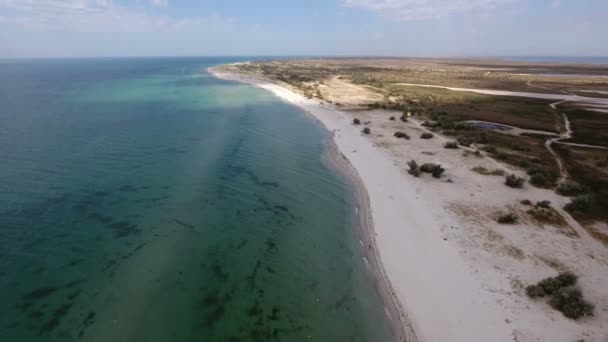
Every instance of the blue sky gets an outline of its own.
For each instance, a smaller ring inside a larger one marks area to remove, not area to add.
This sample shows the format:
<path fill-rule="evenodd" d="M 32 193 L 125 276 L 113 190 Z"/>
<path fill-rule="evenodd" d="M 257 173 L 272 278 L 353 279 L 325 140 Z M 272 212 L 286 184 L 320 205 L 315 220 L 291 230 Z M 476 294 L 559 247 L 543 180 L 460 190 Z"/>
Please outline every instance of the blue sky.
<path fill-rule="evenodd" d="M 200 0 L 0 0 L 0 57 L 44 57 L 234 55 L 366 55 L 415 56 L 513 56 L 517 55 L 608 56 L 608 0 L 283 0 L 224 0 L 220 1 Z"/>

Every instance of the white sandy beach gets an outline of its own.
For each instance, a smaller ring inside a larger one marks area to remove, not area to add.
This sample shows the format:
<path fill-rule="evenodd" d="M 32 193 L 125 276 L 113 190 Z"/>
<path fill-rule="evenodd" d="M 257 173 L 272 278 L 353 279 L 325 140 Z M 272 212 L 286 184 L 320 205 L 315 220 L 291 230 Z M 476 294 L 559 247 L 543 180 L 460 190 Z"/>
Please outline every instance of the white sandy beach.
<path fill-rule="evenodd" d="M 523 176 L 522 172 L 501 164 L 487 157 L 463 156 L 463 150 L 447 150 L 442 147 L 446 139 L 438 136 L 430 140 L 418 139 L 424 128 L 415 120 L 405 123 L 388 121 L 390 113 L 369 111 L 355 114 L 363 122 L 370 122 L 371 136 L 362 135 L 360 126 L 352 125 L 353 113 L 340 111 L 338 107 L 307 99 L 288 88 L 259 79 L 221 72 L 216 69 L 211 71 L 216 77 L 248 83 L 267 90 L 313 115 L 332 133 L 335 144 L 356 170 L 368 192 L 378 255 L 398 306 L 400 307 L 405 330 L 411 326 L 415 335 L 406 333 L 407 341 L 487 341 L 608 341 L 608 249 L 567 216 L 570 228 L 543 226 L 525 219 L 516 225 L 498 225 L 493 218 L 506 206 L 519 213 L 526 210 L 518 203 L 525 198 L 534 201 L 548 200 L 563 214 L 561 208 L 569 200 L 552 192 L 527 186 L 523 189 L 512 189 L 505 186 L 503 177 L 483 176 L 470 170 L 475 166 L 503 169 Z M 579 282 L 587 298 L 596 305 L 595 317 L 573 322 L 544 303 L 526 298 L 523 288 L 548 276 L 555 276 L 560 269 L 570 269 L 580 276 Z M 441 163 L 447 171 L 440 181 L 427 176 L 416 178 L 406 173 L 406 162 L 413 158 L 420 163 L 431 162 Z M 397 129 L 410 135 L 412 140 L 395 139 L 392 135 Z"/>

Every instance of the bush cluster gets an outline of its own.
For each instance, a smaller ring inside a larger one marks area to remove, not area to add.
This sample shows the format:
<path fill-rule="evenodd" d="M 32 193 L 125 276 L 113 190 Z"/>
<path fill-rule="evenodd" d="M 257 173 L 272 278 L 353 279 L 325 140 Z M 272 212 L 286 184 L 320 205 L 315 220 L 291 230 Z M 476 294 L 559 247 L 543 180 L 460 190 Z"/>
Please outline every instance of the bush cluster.
<path fill-rule="evenodd" d="M 431 133 L 425 132 L 426 133 L 421 133 L 423 134 L 419 137 L 422 139 L 431 139 L 435 136 Z"/>
<path fill-rule="evenodd" d="M 525 181 L 524 179 L 513 174 L 511 174 L 505 178 L 505 184 L 510 187 L 513 188 L 522 188 Z"/>
<path fill-rule="evenodd" d="M 590 304 L 584 299 L 581 290 L 575 286 L 578 280 L 577 276 L 570 272 L 564 272 L 555 277 L 547 278 L 534 285 L 530 285 L 526 287 L 526 294 L 531 298 L 542 298 L 546 296 L 550 296 L 549 304 L 555 309 L 561 312 L 567 317 L 572 319 L 576 319 L 587 316 L 593 316 L 594 305 Z"/>
<path fill-rule="evenodd" d="M 361 123 L 361 122 L 358 118 L 354 118 L 353 120 L 353 124 L 356 125 L 360 125 Z"/>
<path fill-rule="evenodd" d="M 445 170 L 441 165 L 432 163 L 426 163 L 420 166 L 418 165 L 416 161 L 412 160 L 407 163 L 409 167 L 408 173 L 416 177 L 419 177 L 421 173 L 430 173 L 435 178 L 439 179 L 443 174 Z"/>

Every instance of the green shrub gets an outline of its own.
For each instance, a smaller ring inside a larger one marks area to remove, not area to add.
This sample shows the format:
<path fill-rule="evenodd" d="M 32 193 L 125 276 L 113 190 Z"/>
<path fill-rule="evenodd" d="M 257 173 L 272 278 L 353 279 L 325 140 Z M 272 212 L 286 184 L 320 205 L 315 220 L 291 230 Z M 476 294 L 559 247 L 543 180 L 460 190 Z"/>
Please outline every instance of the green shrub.
<path fill-rule="evenodd" d="M 577 215 L 581 215 L 587 213 L 591 209 L 592 203 L 590 195 L 579 195 L 571 200 L 571 202 L 565 205 L 564 209 L 570 213 Z"/>
<path fill-rule="evenodd" d="M 474 138 L 467 136 L 459 136 L 457 139 L 458 144 L 466 147 L 470 147 L 475 141 L 474 142 Z"/>
<path fill-rule="evenodd" d="M 362 132 L 367 135 L 371 133 L 371 129 L 367 127 L 363 129 Z"/>
<path fill-rule="evenodd" d="M 432 172 L 432 176 L 435 178 L 440 179 L 443 174 L 445 170 L 445 169 L 440 166 L 439 166 Z"/>
<path fill-rule="evenodd" d="M 553 185 L 550 179 L 543 173 L 535 173 L 531 176 L 530 183 L 533 185 L 540 188 L 551 188 Z"/>
<path fill-rule="evenodd" d="M 501 224 L 513 224 L 517 223 L 518 219 L 518 218 L 515 214 L 511 213 L 507 213 L 509 214 L 503 214 L 498 217 L 497 221 Z"/>
<path fill-rule="evenodd" d="M 453 142 L 447 142 L 444 146 L 444 148 L 449 149 L 456 149 L 458 148 L 458 144 L 459 143 L 451 141 Z"/>
<path fill-rule="evenodd" d="M 361 122 L 358 118 L 354 118 L 353 120 L 353 124 L 356 125 L 360 125 L 361 123 Z"/>
<path fill-rule="evenodd" d="M 526 287 L 526 294 L 531 298 L 541 298 L 545 296 L 546 294 L 541 286 L 537 285 L 530 285 Z"/>
<path fill-rule="evenodd" d="M 511 174 L 505 178 L 505 184 L 510 187 L 513 188 L 522 188 L 525 181 L 524 179 L 513 174 Z"/>
<path fill-rule="evenodd" d="M 427 164 L 423 164 L 420 168 L 420 171 L 427 173 L 431 173 L 434 178 L 440 178 L 443 174 L 445 170 L 440 166 L 442 165 L 431 163 L 425 163 Z"/>
<path fill-rule="evenodd" d="M 410 139 L 409 135 L 403 132 L 396 132 L 394 135 L 394 137 L 408 140 Z"/>
<path fill-rule="evenodd" d="M 535 206 L 541 208 L 547 209 L 551 208 L 551 202 L 547 200 L 542 200 L 544 201 L 538 201 Z"/>
<path fill-rule="evenodd" d="M 551 295 L 563 286 L 563 285 L 560 280 L 556 277 L 552 277 L 541 280 L 538 284 L 538 286 L 540 286 L 547 295 Z"/>
<path fill-rule="evenodd" d="M 559 184 L 556 190 L 557 193 L 564 196 L 576 196 L 581 195 L 588 192 L 588 189 L 584 186 L 578 183 L 571 181 L 566 181 Z"/>
<path fill-rule="evenodd" d="M 425 132 L 426 133 L 421 133 L 423 134 L 419 137 L 422 139 L 431 139 L 435 136 L 431 133 Z"/>
<path fill-rule="evenodd" d="M 484 151 L 492 154 L 496 154 L 497 152 L 497 148 L 495 146 L 491 145 L 486 145 L 488 146 L 485 146 L 481 149 L 484 150 Z"/>
<path fill-rule="evenodd" d="M 549 302 L 553 308 L 563 313 L 567 317 L 573 319 L 578 319 L 582 317 L 593 316 L 594 306 L 586 301 L 583 297 L 582 292 L 577 288 L 573 286 L 563 287 L 554 292 Z"/>
<path fill-rule="evenodd" d="M 551 295 L 561 288 L 575 285 L 577 283 L 578 277 L 574 274 L 570 272 L 564 272 L 559 274 L 559 275 L 555 277 L 551 277 L 541 280 L 537 285 L 542 288 L 543 292 L 548 295 Z"/>
<path fill-rule="evenodd" d="M 416 177 L 419 177 L 421 173 L 420 169 L 416 161 L 412 160 L 411 161 L 407 163 L 409 167 L 409 169 L 408 173 Z"/>
<path fill-rule="evenodd" d="M 578 278 L 574 273 L 566 271 L 561 273 L 556 277 L 560 283 L 564 286 L 571 286 L 576 284 L 578 280 Z"/>

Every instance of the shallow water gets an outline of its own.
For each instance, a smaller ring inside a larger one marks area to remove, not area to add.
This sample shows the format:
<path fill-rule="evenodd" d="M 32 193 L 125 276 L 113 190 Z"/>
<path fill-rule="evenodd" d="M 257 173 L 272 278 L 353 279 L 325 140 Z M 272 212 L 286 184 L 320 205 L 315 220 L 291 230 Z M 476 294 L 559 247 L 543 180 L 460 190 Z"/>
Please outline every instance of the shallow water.
<path fill-rule="evenodd" d="M 0 283 L 0 341 L 273 341 L 388 341 L 391 337 L 382 302 L 366 269 L 354 227 L 354 198 L 345 181 L 322 162 L 329 135 L 299 110 L 284 103 L 263 90 L 213 78 L 204 71 L 208 66 L 237 61 L 226 59 L 130 59 L 15 61 L 0 61 Z"/>

